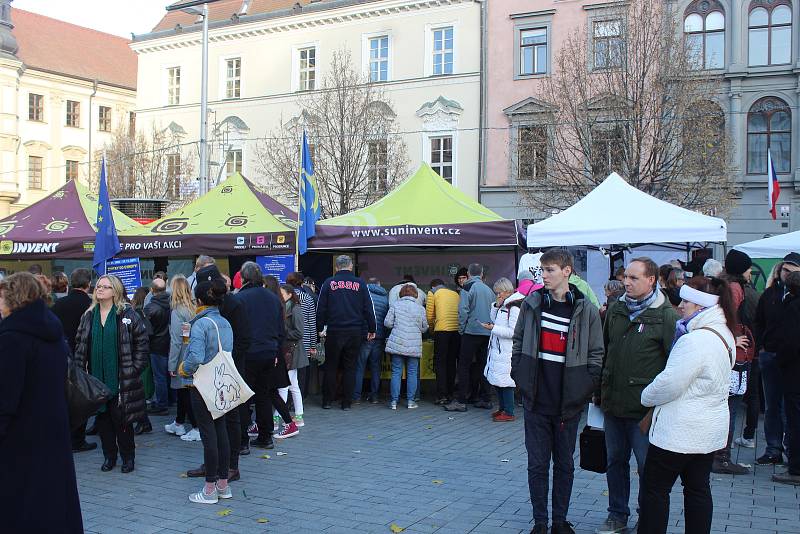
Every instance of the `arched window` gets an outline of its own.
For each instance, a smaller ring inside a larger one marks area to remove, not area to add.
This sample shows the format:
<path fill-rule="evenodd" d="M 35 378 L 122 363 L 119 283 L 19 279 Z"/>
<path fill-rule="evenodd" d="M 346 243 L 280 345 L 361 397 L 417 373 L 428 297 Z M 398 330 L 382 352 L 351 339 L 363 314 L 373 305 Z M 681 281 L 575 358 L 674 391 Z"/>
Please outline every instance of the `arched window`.
<path fill-rule="evenodd" d="M 790 64 L 792 59 L 791 49 L 792 15 L 791 6 L 788 0 L 754 0 L 750 5 L 750 10 L 748 19 L 749 33 L 749 66 L 755 66 Z"/>
<path fill-rule="evenodd" d="M 755 102 L 748 113 L 747 124 L 747 174 L 767 174 L 767 155 L 769 149 L 775 169 L 777 173 L 790 173 L 791 161 L 791 112 L 788 105 L 783 100 L 773 97 L 766 97 Z"/>
<path fill-rule="evenodd" d="M 724 68 L 725 62 L 725 18 L 723 6 L 716 0 L 696 0 L 689 5 L 685 12 L 684 25 L 684 31 L 692 69 L 715 69 Z"/>

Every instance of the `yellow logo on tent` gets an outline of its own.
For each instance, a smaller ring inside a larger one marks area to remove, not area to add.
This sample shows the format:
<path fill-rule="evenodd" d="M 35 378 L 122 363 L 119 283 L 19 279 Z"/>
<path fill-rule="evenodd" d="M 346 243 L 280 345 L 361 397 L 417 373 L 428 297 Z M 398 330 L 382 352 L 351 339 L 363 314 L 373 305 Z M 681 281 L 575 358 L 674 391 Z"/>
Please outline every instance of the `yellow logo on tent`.
<path fill-rule="evenodd" d="M 285 236 L 283 235 L 278 235 L 276 241 L 277 244 L 284 244 L 285 242 Z"/>
<path fill-rule="evenodd" d="M 13 251 L 13 241 L 9 240 L 2 240 L 4 241 L 0 241 L 0 254 L 5 254 L 3 255 L 11 254 Z"/>

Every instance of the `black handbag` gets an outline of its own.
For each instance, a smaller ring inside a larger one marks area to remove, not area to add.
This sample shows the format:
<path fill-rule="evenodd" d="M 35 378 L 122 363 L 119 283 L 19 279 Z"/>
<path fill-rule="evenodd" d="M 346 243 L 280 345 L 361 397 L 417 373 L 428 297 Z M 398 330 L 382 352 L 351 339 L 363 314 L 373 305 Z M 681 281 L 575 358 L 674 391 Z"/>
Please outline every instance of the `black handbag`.
<path fill-rule="evenodd" d="M 87 372 L 71 359 L 68 364 L 66 383 L 66 396 L 68 408 L 70 425 L 73 429 L 82 425 L 104 405 L 111 397 L 111 391 L 102 381 Z"/>
<path fill-rule="evenodd" d="M 607 455 L 605 437 L 604 431 L 586 426 L 579 436 L 580 454 L 580 465 L 581 469 L 598 473 L 606 473 L 607 469 Z"/>

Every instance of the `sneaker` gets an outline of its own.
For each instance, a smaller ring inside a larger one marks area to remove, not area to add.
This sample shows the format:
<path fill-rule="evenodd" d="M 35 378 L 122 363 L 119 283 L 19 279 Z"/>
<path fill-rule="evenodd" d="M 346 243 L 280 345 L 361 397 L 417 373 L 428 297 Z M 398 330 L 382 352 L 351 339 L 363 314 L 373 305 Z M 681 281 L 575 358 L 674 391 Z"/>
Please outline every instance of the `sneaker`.
<path fill-rule="evenodd" d="M 741 447 L 748 448 L 752 449 L 755 448 L 755 443 L 754 439 L 749 439 L 742 437 L 737 437 L 734 441 L 735 444 Z"/>
<path fill-rule="evenodd" d="M 598 534 L 619 534 L 623 533 L 627 531 L 627 521 L 621 521 L 608 517 L 604 522 L 595 532 Z"/>
<path fill-rule="evenodd" d="M 551 529 L 551 534 L 575 534 L 574 525 L 567 521 L 553 521 Z"/>
<path fill-rule="evenodd" d="M 254 421 L 248 428 L 247 432 L 249 437 L 254 438 L 258 436 L 259 432 L 258 426 Z"/>
<path fill-rule="evenodd" d="M 188 432 L 183 424 L 179 424 L 173 421 L 173 422 L 164 426 L 165 431 L 170 434 L 181 436 L 185 435 Z"/>
<path fill-rule="evenodd" d="M 189 501 L 194 503 L 205 504 L 214 504 L 218 503 L 219 498 L 218 493 L 216 487 L 211 494 L 206 494 L 203 488 L 198 492 L 189 495 Z"/>
<path fill-rule="evenodd" d="M 456 400 L 454 400 L 449 404 L 443 407 L 445 411 L 449 411 L 466 412 L 468 407 L 464 404 Z"/>
<path fill-rule="evenodd" d="M 390 401 L 389 406 L 390 409 L 392 410 L 396 410 L 397 408 L 397 401 Z"/>
<path fill-rule="evenodd" d="M 379 404 L 380 402 L 379 396 L 375 395 L 373 396 L 370 396 L 369 401 L 370 404 Z"/>
<path fill-rule="evenodd" d="M 282 420 L 280 416 L 273 416 L 273 432 L 278 431 L 280 428 L 281 422 Z"/>
<path fill-rule="evenodd" d="M 354 398 L 352 401 L 352 405 L 360 405 L 362 402 L 360 397 L 358 398 Z"/>
<path fill-rule="evenodd" d="M 299 428 L 304 426 L 304 418 L 302 414 L 297 415 L 293 416 L 293 421 L 296 425 Z"/>
<path fill-rule="evenodd" d="M 766 453 L 760 457 L 755 462 L 760 465 L 778 465 L 783 464 L 783 459 L 782 454 L 774 455 L 770 455 Z"/>
<path fill-rule="evenodd" d="M 548 534 L 548 527 L 546 523 L 538 523 L 534 525 L 534 527 L 530 532 L 530 534 Z"/>
<path fill-rule="evenodd" d="M 262 439 L 256 438 L 250 441 L 250 446 L 252 447 L 264 449 L 274 449 L 274 443 L 272 439 Z"/>
<path fill-rule="evenodd" d="M 407 409 L 414 409 L 418 408 L 418 404 L 416 402 L 412 401 L 411 401 L 407 403 Z"/>
<path fill-rule="evenodd" d="M 227 485 L 224 489 L 220 489 L 217 485 L 216 488 L 217 494 L 219 499 L 232 499 L 233 495 L 232 496 L 232 491 L 230 485 Z"/>
<path fill-rule="evenodd" d="M 292 437 L 299 434 L 299 430 L 295 422 L 289 424 L 284 426 L 281 432 L 275 434 L 274 437 L 276 439 L 283 439 Z"/>
<path fill-rule="evenodd" d="M 721 460 L 714 459 L 711 472 L 718 474 L 725 474 L 742 475 L 750 473 L 750 470 L 746 467 L 736 463 L 732 462 L 728 459 L 719 459 Z"/>
<path fill-rule="evenodd" d="M 493 421 L 496 422 L 511 422 L 516 420 L 515 416 L 507 414 L 508 413 L 502 412 L 501 413 L 494 417 L 493 416 Z"/>
<path fill-rule="evenodd" d="M 787 472 L 787 473 L 776 474 L 772 476 L 772 480 L 779 483 L 788 484 L 796 486 L 800 486 L 800 475 L 794 475 Z"/>
<path fill-rule="evenodd" d="M 179 437 L 180 439 L 188 442 L 195 441 L 202 441 L 200 434 L 198 429 L 194 428 Z"/>

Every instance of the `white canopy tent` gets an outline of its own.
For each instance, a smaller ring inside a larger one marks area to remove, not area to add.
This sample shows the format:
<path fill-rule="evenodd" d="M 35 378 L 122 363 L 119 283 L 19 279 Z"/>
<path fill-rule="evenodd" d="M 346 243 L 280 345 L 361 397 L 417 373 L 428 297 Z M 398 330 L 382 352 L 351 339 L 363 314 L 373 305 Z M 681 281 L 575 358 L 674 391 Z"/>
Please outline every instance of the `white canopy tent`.
<path fill-rule="evenodd" d="M 790 252 L 800 252 L 800 231 L 787 233 L 745 243 L 734 246 L 733 248 L 747 254 L 752 258 L 782 258 Z"/>
<path fill-rule="evenodd" d="M 609 177 L 573 206 L 540 222 L 527 226 L 527 247 L 532 248 L 555 246 L 600 246 L 659 243 L 725 242 L 727 238 L 726 222 L 721 219 L 700 214 L 653 197 L 630 185 L 616 173 L 612 173 Z"/>

